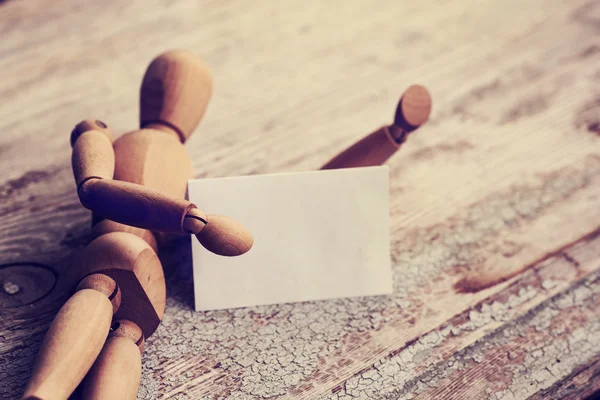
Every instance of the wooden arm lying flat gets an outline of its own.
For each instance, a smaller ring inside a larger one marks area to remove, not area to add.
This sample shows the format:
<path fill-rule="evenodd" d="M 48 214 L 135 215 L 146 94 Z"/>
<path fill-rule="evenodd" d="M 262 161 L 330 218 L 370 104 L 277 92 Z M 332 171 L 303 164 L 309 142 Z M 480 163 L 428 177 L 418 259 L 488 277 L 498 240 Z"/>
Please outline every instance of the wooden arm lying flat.
<path fill-rule="evenodd" d="M 360 140 L 336 156 L 320 169 L 331 169 L 374 166 L 383 164 L 396 152 L 409 134 L 427 121 L 431 110 L 431 98 L 428 92 L 423 86 L 413 85 L 404 92 L 397 106 L 394 123 L 388 126 L 384 126 Z"/>

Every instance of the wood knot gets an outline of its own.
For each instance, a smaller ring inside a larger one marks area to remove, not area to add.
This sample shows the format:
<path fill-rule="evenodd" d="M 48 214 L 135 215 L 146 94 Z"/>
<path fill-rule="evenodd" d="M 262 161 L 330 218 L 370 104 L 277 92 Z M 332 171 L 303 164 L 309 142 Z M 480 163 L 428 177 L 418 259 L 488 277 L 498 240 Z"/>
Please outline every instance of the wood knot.
<path fill-rule="evenodd" d="M 57 280 L 55 271 L 48 266 L 36 263 L 12 263 L 10 264 L 0 265 L 0 308 L 11 308 L 23 306 L 40 300 L 46 296 L 55 288 Z"/>

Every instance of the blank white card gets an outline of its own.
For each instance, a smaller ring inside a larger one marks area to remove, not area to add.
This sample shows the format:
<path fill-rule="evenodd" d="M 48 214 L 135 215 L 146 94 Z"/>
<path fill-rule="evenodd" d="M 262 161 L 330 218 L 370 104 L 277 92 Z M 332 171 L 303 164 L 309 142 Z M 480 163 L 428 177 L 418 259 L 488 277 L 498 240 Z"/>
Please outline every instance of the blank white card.
<path fill-rule="evenodd" d="M 208 214 L 222 214 L 237 219 L 253 234 L 254 244 L 249 253 L 236 257 L 222 257 L 209 252 L 193 239 L 192 244 L 195 302 L 196 310 L 211 310 L 270 304 L 360 296 L 382 295 L 392 293 L 392 284 L 389 239 L 389 171 L 387 166 L 194 180 L 188 182 L 188 199 Z"/>

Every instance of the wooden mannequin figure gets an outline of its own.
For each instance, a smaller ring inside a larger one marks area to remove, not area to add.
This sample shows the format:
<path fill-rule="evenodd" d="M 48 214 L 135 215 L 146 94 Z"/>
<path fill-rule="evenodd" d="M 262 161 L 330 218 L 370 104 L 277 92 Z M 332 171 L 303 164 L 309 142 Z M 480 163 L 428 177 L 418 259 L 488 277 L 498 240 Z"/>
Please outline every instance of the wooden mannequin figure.
<path fill-rule="evenodd" d="M 67 399 L 89 371 L 83 385 L 85 399 L 136 399 L 141 373 L 141 353 L 145 340 L 155 331 L 164 313 L 166 292 L 162 266 L 156 254 L 160 241 L 159 232 L 194 234 L 203 246 L 215 253 L 226 256 L 235 256 L 247 252 L 253 244 L 252 236 L 241 224 L 225 216 L 207 215 L 184 198 L 187 181 L 193 174 L 191 163 L 183 144 L 201 120 L 211 94 L 211 78 L 208 70 L 201 60 L 185 52 L 171 51 L 154 58 L 147 70 L 142 83 L 140 101 L 140 130 L 124 134 L 115 143 L 107 125 L 100 121 L 86 120 L 77 125 L 70 136 L 73 149 L 72 165 L 81 204 L 93 211 L 93 231 L 95 239 L 83 249 L 73 264 L 81 278 L 73 295 L 58 312 L 45 337 L 23 398 L 50 400 Z"/>
<path fill-rule="evenodd" d="M 83 379 L 82 393 L 86 399 L 136 399 L 141 373 L 141 354 L 146 339 L 156 330 L 164 313 L 166 292 L 162 266 L 157 255 L 163 232 L 195 235 L 201 244 L 210 251 L 223 256 L 238 256 L 248 251 L 254 243 L 251 234 L 235 220 L 221 215 L 207 215 L 184 198 L 187 181 L 193 174 L 191 163 L 183 144 L 201 120 L 209 100 L 212 88 L 210 73 L 201 60 L 185 52 L 173 51 L 157 56 L 149 66 L 142 82 L 140 98 L 140 129 L 123 135 L 113 143 L 113 135 L 105 123 L 97 120 L 81 121 L 71 133 L 72 165 L 81 204 L 93 211 L 93 239 L 76 257 L 73 266 L 80 279 L 71 298 L 61 308 L 46 334 L 23 399 L 66 400 Z M 355 167 L 382 164 L 397 150 L 407 134 L 425 122 L 429 117 L 431 101 L 427 90 L 420 86 L 412 86 L 403 95 L 398 106 L 394 123 L 377 130 L 341 153 L 325 165 L 322 169 Z"/>

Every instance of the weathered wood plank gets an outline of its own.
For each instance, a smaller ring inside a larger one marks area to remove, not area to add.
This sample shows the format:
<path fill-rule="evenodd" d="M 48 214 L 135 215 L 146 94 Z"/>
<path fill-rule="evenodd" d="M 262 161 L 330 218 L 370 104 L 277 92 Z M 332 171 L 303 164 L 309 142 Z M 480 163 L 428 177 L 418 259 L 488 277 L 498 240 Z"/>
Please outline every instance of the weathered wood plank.
<path fill-rule="evenodd" d="M 594 302 L 598 301 L 600 238 L 596 235 L 539 263 L 524 273 L 503 290 L 487 298 L 479 304 L 455 316 L 438 328 L 428 332 L 412 343 L 392 353 L 348 380 L 322 399 L 377 398 L 401 399 L 410 398 L 471 398 L 476 399 L 525 398 L 538 391 L 549 391 L 548 386 L 564 378 L 571 379 L 570 373 L 594 361 L 600 354 L 596 347 L 599 332 L 597 324 L 599 311 Z M 564 343 L 572 337 L 565 334 L 578 329 L 586 335 L 587 346 Z M 559 312 L 568 320 L 560 323 L 553 320 Z M 539 353 L 540 342 L 546 347 L 542 359 Z M 587 319 L 575 319 L 582 310 Z M 543 372 L 547 366 L 552 369 L 553 376 Z M 537 381 L 538 371 L 545 379 Z M 512 392 L 507 389 L 513 385 L 518 388 Z M 515 393 L 526 387 L 525 393 Z"/>
<path fill-rule="evenodd" d="M 39 0 L 9 0 L 0 6 L 0 67 L 5 78 L 0 84 L 0 96 L 8 101 L 0 109 L 0 263 L 37 262 L 51 266 L 58 274 L 57 286 L 40 300 L 22 308 L 0 308 L 0 382 L 0 394 L 11 396 L 23 388 L 41 337 L 69 287 L 69 258 L 87 241 L 89 216 L 78 204 L 69 168 L 68 133 L 75 122 L 89 116 L 101 117 L 120 133 L 136 126 L 138 87 L 145 64 L 159 51 L 176 46 L 199 52 L 214 69 L 216 91 L 204 122 L 188 145 L 199 177 L 314 169 L 345 145 L 390 119 L 401 89 L 416 81 L 428 85 L 434 96 L 434 114 L 430 124 L 411 138 L 392 164 L 392 223 L 395 296 L 272 306 L 219 312 L 193 313 L 188 243 L 184 240 L 173 243 L 165 253 L 169 297 L 164 323 L 148 342 L 140 398 L 206 398 L 342 397 L 348 390 L 374 398 L 395 394 L 403 383 L 435 376 L 428 385 L 405 386 L 421 397 L 440 389 L 448 376 L 436 372 L 446 360 L 495 352 L 507 345 L 521 346 L 548 339 L 531 327 L 531 314 L 555 312 L 554 300 L 587 286 L 599 267 L 592 259 L 584 261 L 571 253 L 583 245 L 593 255 L 600 247 L 588 234 L 597 230 L 597 207 L 600 196 L 599 79 L 598 3 L 593 1 L 469 1 L 454 3 L 432 0 L 406 5 L 387 3 L 366 6 L 363 2 L 289 3 L 285 8 L 258 1 L 249 9 L 234 1 L 87 2 L 66 0 L 41 8 Z M 555 326 L 563 326 L 575 315 L 572 326 L 588 327 L 598 311 L 592 307 L 595 295 L 552 316 Z M 364 393 L 362 381 L 384 361 L 414 354 L 412 364 L 391 380 L 372 379 L 373 391 Z M 560 387 L 586 361 L 575 351 L 567 368 L 535 385 L 536 391 Z M 461 361 L 452 372 L 457 381 L 471 379 L 475 361 Z M 467 327 L 455 336 L 433 340 L 433 333 L 453 325 Z M 524 335 L 497 342 L 492 332 L 510 332 L 516 329 Z M 491 356 L 482 360 L 486 372 L 506 365 Z M 578 267 L 557 256 L 561 251 L 578 262 Z M 478 314 L 497 316 L 481 324 Z M 499 317 L 486 307 L 504 307 Z M 554 357 L 560 349 L 549 348 L 547 357 Z"/>

